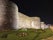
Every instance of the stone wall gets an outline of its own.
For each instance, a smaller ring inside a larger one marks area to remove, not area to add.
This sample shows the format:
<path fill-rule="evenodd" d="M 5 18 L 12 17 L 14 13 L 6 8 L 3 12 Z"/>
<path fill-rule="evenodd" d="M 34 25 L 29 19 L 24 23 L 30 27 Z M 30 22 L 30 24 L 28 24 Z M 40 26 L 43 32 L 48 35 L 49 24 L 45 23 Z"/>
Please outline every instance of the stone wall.
<path fill-rule="evenodd" d="M 19 27 L 19 29 L 22 28 L 27 28 L 40 29 L 44 29 L 42 30 L 49 28 L 49 25 L 46 25 L 45 22 L 41 22 L 40 17 L 30 17 L 26 15 L 25 15 L 22 13 L 18 12 L 19 16 L 19 20 L 18 18 L 19 22 L 18 21 L 19 25 L 18 29 Z"/>
<path fill-rule="evenodd" d="M 19 27 L 22 28 L 30 28 L 31 26 L 31 18 L 27 16 L 22 13 L 19 12 Z"/>
<path fill-rule="evenodd" d="M 40 29 L 40 18 L 38 17 L 31 17 L 32 23 L 31 21 L 32 28 L 39 29 Z"/>
<path fill-rule="evenodd" d="M 50 28 L 53 32 L 53 25 L 50 25 Z"/>
<path fill-rule="evenodd" d="M 41 22 L 41 29 L 45 29 L 45 23 L 43 22 Z"/>
<path fill-rule="evenodd" d="M 40 18 L 38 17 L 31 17 L 27 16 L 22 13 L 19 12 L 19 28 L 29 28 L 40 29 Z"/>
<path fill-rule="evenodd" d="M 43 24 L 43 26 L 41 25 L 40 18 L 39 17 L 29 17 L 29 16 L 25 15 L 23 13 L 20 12 L 18 12 L 18 6 L 14 3 L 8 0 L 0 0 L 0 29 L 4 28 L 4 29 L 9 29 L 10 28 L 10 29 L 13 28 L 13 29 L 20 29 L 20 28 L 35 28 L 35 29 L 40 29 L 42 27 L 44 28 L 43 26 L 45 25 Z"/>
<path fill-rule="evenodd" d="M 11 29 L 11 28 L 17 28 L 15 27 L 15 24 L 16 26 L 18 25 L 17 23 L 19 22 L 17 20 L 18 19 L 18 8 L 16 4 L 8 0 L 0 0 L 0 29 Z M 16 22 L 16 23 L 15 23 Z M 16 24 L 17 24 L 17 25 Z"/>

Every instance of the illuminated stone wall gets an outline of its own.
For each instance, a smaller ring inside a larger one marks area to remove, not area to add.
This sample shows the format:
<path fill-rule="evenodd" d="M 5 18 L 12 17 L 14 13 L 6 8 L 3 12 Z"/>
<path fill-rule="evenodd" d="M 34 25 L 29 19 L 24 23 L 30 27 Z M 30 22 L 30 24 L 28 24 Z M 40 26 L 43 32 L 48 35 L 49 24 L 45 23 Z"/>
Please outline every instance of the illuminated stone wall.
<path fill-rule="evenodd" d="M 53 25 L 50 25 L 50 28 L 53 32 Z"/>
<path fill-rule="evenodd" d="M 36 29 L 40 29 L 40 18 L 38 17 L 31 17 L 32 23 L 31 21 L 32 28 Z"/>
<path fill-rule="evenodd" d="M 24 14 L 19 12 L 19 28 L 29 28 L 40 29 L 40 18 L 38 17 L 29 17 L 25 15 Z"/>
<path fill-rule="evenodd" d="M 4 28 L 7 29 L 11 28 L 16 29 L 25 28 L 29 28 L 40 29 L 41 27 L 43 30 L 45 26 L 43 25 L 45 24 L 40 22 L 40 17 L 30 17 L 26 15 L 22 14 L 24 13 L 18 12 L 18 6 L 14 3 L 10 1 L 6 0 L 0 0 L 0 29 Z"/>
<path fill-rule="evenodd" d="M 43 22 L 41 22 L 40 17 L 30 17 L 26 15 L 24 15 L 24 14 L 19 12 L 19 28 L 18 26 L 19 30 L 21 28 L 27 28 L 40 29 L 44 29 L 42 30 L 49 28 L 49 25 L 47 25 Z"/>
<path fill-rule="evenodd" d="M 7 0 L 0 0 L 0 29 L 3 29 L 4 28 L 4 24 L 6 24 L 5 20 L 6 22 L 5 14 L 6 16 L 6 10 L 7 4 Z"/>
<path fill-rule="evenodd" d="M 30 22 L 31 18 L 19 12 L 19 28 L 30 28 L 31 26 L 31 20 Z"/>
<path fill-rule="evenodd" d="M 0 0 L 0 29 L 12 29 L 10 28 L 14 29 L 12 28 L 16 29 L 18 26 L 18 17 L 19 19 L 18 14 L 18 8 L 16 4 L 8 0 Z"/>
<path fill-rule="evenodd" d="M 45 29 L 45 23 L 43 22 L 41 22 L 41 29 Z"/>

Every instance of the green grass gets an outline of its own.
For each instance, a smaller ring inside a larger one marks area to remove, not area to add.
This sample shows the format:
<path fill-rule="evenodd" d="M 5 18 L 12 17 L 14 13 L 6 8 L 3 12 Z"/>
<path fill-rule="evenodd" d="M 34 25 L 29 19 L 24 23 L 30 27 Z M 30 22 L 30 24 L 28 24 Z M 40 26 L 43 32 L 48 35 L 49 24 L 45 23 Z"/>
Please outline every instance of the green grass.
<path fill-rule="evenodd" d="M 50 37 L 51 36 L 53 36 L 53 32 L 49 29 L 41 30 L 42 29 L 37 30 L 33 29 L 27 29 L 27 31 L 26 31 L 19 29 L 20 30 L 13 31 L 13 30 L 6 32 L 0 32 L 0 40 L 39 40 Z M 25 34 L 24 35 L 26 36 L 23 36 L 23 34 L 24 32 Z M 28 35 L 25 35 L 26 34 Z M 21 35 L 21 36 L 20 37 L 20 35 Z"/>

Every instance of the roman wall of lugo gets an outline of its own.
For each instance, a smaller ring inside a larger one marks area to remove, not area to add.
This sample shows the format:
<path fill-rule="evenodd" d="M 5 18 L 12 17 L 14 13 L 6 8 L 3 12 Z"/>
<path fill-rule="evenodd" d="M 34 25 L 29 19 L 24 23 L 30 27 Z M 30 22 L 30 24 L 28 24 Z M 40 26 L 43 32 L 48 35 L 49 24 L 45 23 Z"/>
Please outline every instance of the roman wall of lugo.
<path fill-rule="evenodd" d="M 19 12 L 19 28 L 31 28 L 31 20 L 32 22 L 31 18 Z"/>
<path fill-rule="evenodd" d="M 8 28 L 8 29 L 12 27 L 14 29 L 29 28 L 38 29 L 44 29 L 49 27 L 50 26 L 45 26 L 47 25 L 43 22 L 41 22 L 40 17 L 31 17 L 27 16 L 22 13 L 18 11 L 18 6 L 14 3 L 7 0 L 0 0 L 0 29 L 4 28 Z"/>
<path fill-rule="evenodd" d="M 32 28 L 39 29 L 40 29 L 40 25 L 41 27 L 40 22 L 40 17 L 31 17 L 32 22 L 31 23 Z"/>
<path fill-rule="evenodd" d="M 0 0 L 0 29 L 9 29 L 14 28 L 15 30 L 18 26 L 18 18 L 19 20 L 18 12 L 18 8 L 16 4 L 8 0 Z"/>
<path fill-rule="evenodd" d="M 50 25 L 50 28 L 53 32 L 53 25 Z"/>
<path fill-rule="evenodd" d="M 41 22 L 40 17 L 31 17 L 27 16 L 20 12 L 18 12 L 19 16 L 19 25 L 18 29 L 23 28 L 28 28 L 39 29 L 43 29 L 43 30 L 47 28 L 48 28 L 50 27 L 43 22 Z"/>
<path fill-rule="evenodd" d="M 45 29 L 45 23 L 43 22 L 41 22 L 41 28 L 44 29 Z"/>

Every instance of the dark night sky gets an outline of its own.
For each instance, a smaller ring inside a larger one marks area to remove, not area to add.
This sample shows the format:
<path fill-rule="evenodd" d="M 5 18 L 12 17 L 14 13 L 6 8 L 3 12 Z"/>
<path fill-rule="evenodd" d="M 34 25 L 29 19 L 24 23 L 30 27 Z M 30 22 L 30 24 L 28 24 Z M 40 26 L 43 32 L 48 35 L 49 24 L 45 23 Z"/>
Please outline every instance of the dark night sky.
<path fill-rule="evenodd" d="M 39 16 L 43 22 L 44 21 L 46 23 L 53 24 L 53 2 L 50 0 L 13 0 L 13 2 L 15 2 L 18 6 L 19 7 L 19 11 L 29 16 Z"/>

